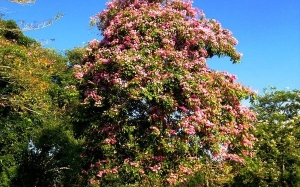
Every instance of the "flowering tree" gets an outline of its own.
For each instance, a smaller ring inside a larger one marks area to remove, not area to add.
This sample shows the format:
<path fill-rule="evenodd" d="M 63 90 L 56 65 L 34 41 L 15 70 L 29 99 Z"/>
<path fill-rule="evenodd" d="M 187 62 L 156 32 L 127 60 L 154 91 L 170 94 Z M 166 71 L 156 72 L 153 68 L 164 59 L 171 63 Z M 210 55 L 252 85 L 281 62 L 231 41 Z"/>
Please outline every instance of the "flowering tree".
<path fill-rule="evenodd" d="M 241 104 L 241 100 L 254 95 L 251 90 L 236 82 L 236 77 L 226 72 L 217 72 L 207 68 L 206 59 L 215 56 L 229 56 L 234 64 L 240 61 L 241 54 L 236 51 L 235 46 L 238 42 L 232 35 L 230 31 L 222 28 L 220 23 L 215 20 L 207 20 L 201 11 L 193 7 L 191 1 L 175 0 L 115 0 L 106 4 L 108 8 L 95 16 L 93 23 L 97 24 L 103 35 L 102 41 L 92 40 L 86 49 L 85 56 L 82 64 L 74 66 L 76 78 L 80 81 L 78 87 L 82 97 L 82 103 L 75 126 L 78 136 L 85 137 L 85 152 L 81 156 L 85 158 L 86 164 L 82 174 L 86 175 L 89 180 L 90 185 L 103 186 L 113 186 L 117 184 L 127 186 L 148 186 L 152 185 L 161 186 L 175 185 L 187 182 L 191 176 L 205 168 L 209 164 L 216 166 L 229 162 L 243 162 L 243 156 L 248 154 L 255 138 L 248 132 L 252 127 L 251 123 L 255 120 L 255 115 L 246 107 Z"/>

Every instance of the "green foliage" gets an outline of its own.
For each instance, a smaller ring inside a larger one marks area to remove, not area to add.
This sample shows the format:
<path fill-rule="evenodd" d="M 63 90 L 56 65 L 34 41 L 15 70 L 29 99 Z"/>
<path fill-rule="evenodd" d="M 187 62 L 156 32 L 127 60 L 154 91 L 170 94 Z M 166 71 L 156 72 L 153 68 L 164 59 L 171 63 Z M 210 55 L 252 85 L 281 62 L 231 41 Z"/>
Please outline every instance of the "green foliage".
<path fill-rule="evenodd" d="M 258 99 L 253 103 L 252 108 L 257 114 L 258 121 L 255 125 L 256 128 L 255 135 L 258 138 L 254 147 L 255 156 L 246 162 L 246 166 L 236 178 L 232 186 L 263 186 L 300 187 L 300 114 L 300 90 L 283 90 L 279 91 L 273 88 L 269 91 L 265 90 L 264 95 L 258 97 Z"/>
<path fill-rule="evenodd" d="M 28 47 L 32 45 L 36 45 L 38 44 L 36 41 L 36 40 L 30 38 L 24 35 L 15 21 L 11 20 L 2 20 L 0 17 L 0 35 L 4 36 L 7 39 L 13 42 L 15 42 L 19 44 L 19 45 L 23 45 Z"/>
<path fill-rule="evenodd" d="M 10 183 L 12 178 L 16 177 L 17 173 L 18 164 L 20 160 L 22 150 L 27 149 L 27 142 L 23 139 L 27 140 L 29 135 L 30 137 L 31 131 L 30 130 L 33 126 L 29 119 L 26 118 L 22 119 L 21 116 L 9 110 L 12 109 L 5 108 L 6 112 L 2 109 L 4 108 L 0 108 L 1 112 L 0 113 L 0 144 L 1 155 L 0 156 L 0 186 L 7 187 L 11 186 Z"/>
<path fill-rule="evenodd" d="M 53 124 L 54 127 L 44 127 L 41 131 L 39 136 L 31 142 L 31 147 L 29 151 L 25 151 L 23 157 L 21 164 L 18 169 L 17 177 L 13 180 L 12 184 L 16 186 L 61 186 L 74 186 L 78 181 L 78 174 L 80 170 L 78 163 L 80 162 L 80 158 L 78 153 L 80 152 L 80 148 L 78 145 L 78 141 L 74 140 L 71 131 L 63 127 Z"/>
<path fill-rule="evenodd" d="M 66 52 L 66 55 L 69 61 L 70 65 L 79 64 L 83 61 L 84 57 L 84 48 L 77 47 L 71 50 L 67 50 Z"/>
<path fill-rule="evenodd" d="M 1 152 L 0 161 L 0 186 L 54 186 L 56 185 L 73 186 L 78 183 L 80 170 L 79 166 L 81 141 L 73 138 L 72 126 L 69 122 L 70 118 L 68 114 L 67 108 L 76 98 L 76 94 L 65 87 L 72 82 L 72 75 L 70 67 L 67 66 L 67 59 L 53 50 L 40 48 L 40 45 L 24 45 L 20 42 L 16 42 L 11 38 L 7 38 L 2 35 L 0 38 L 0 104 L 0 148 Z"/>

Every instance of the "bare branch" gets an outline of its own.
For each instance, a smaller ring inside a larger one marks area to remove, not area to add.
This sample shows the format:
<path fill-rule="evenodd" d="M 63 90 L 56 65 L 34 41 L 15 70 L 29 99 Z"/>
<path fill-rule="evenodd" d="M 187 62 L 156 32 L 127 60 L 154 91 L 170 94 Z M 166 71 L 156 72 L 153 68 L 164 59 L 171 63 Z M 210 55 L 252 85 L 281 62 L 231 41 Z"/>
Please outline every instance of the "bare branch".
<path fill-rule="evenodd" d="M 55 16 L 55 18 L 48 20 L 40 22 L 36 22 L 28 24 L 27 23 L 23 21 L 20 26 L 22 31 L 26 31 L 35 30 L 41 29 L 47 27 L 51 25 L 56 21 L 62 18 L 63 16 L 63 14 L 59 13 Z"/>
<path fill-rule="evenodd" d="M 37 1 L 35 0 L 8 0 L 11 2 L 20 4 L 24 5 L 33 4 Z"/>
<path fill-rule="evenodd" d="M 5 14 L 12 13 L 12 11 L 11 11 L 7 8 L 4 7 L 0 7 L 0 12 L 4 13 Z"/>

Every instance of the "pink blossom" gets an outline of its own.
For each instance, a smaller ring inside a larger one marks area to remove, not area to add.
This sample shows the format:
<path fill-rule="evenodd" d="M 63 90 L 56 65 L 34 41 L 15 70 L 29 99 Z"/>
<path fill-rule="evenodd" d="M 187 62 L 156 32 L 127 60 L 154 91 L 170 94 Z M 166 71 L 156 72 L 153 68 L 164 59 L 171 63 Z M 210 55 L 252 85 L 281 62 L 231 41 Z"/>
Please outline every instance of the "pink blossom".
<path fill-rule="evenodd" d="M 91 178 L 90 180 L 90 184 L 92 184 L 92 185 L 96 183 L 95 179 Z"/>
<path fill-rule="evenodd" d="M 97 49 L 98 45 L 99 45 L 99 41 L 95 39 L 89 42 L 89 47 L 90 45 L 91 49 Z"/>
<path fill-rule="evenodd" d="M 172 129 L 169 129 L 169 134 L 172 135 L 176 135 L 176 131 Z"/>
<path fill-rule="evenodd" d="M 109 59 L 101 59 L 102 64 L 107 64 L 111 61 Z"/>
<path fill-rule="evenodd" d="M 182 165 L 179 165 L 180 172 L 181 170 L 184 174 L 185 173 L 189 175 L 192 174 L 192 170 L 189 168 Z"/>
<path fill-rule="evenodd" d="M 131 166 L 138 167 L 138 163 L 136 162 L 131 162 L 129 163 Z"/>
<path fill-rule="evenodd" d="M 171 173 L 169 177 L 168 179 L 167 177 L 167 180 L 170 185 L 174 185 L 177 181 L 178 179 L 178 175 L 173 173 Z"/>
<path fill-rule="evenodd" d="M 80 79 L 84 78 L 83 77 L 83 73 L 81 72 L 75 72 L 74 74 L 75 78 Z"/>
<path fill-rule="evenodd" d="M 145 173 L 143 169 L 139 169 L 139 173 L 144 174 Z"/>
<path fill-rule="evenodd" d="M 157 165 L 152 166 L 154 167 L 149 167 L 153 172 L 158 173 L 158 172 L 161 168 L 161 164 L 157 164 Z"/>
<path fill-rule="evenodd" d="M 209 121 L 208 120 L 205 124 L 206 127 L 214 127 L 215 125 L 215 124 Z"/>
<path fill-rule="evenodd" d="M 113 168 L 110 173 L 117 174 L 118 173 L 118 169 L 117 168 Z"/>
<path fill-rule="evenodd" d="M 253 142 L 252 142 L 249 140 L 245 138 L 244 139 L 243 138 L 241 142 L 246 146 L 251 147 L 252 147 Z"/>
<path fill-rule="evenodd" d="M 155 122 L 158 118 L 158 115 L 157 114 L 153 114 L 152 117 L 152 118 Z"/>
<path fill-rule="evenodd" d="M 181 109 L 183 112 L 187 112 L 189 110 L 185 107 L 183 106 L 181 106 L 177 108 Z"/>
<path fill-rule="evenodd" d="M 235 154 L 228 154 L 224 156 L 225 159 L 229 159 L 234 161 L 243 163 L 245 160 L 237 155 Z"/>
<path fill-rule="evenodd" d="M 116 144 L 117 141 L 115 139 L 111 138 L 106 138 L 104 141 L 104 143 L 109 144 L 113 144 L 111 145 Z"/>
<path fill-rule="evenodd" d="M 102 174 L 106 174 L 105 173 L 104 171 L 99 171 L 96 176 L 100 178 L 104 175 Z"/>
<path fill-rule="evenodd" d="M 189 125 L 189 126 L 190 127 L 186 128 L 186 132 L 188 135 L 192 135 L 196 134 L 195 127 L 193 125 Z"/>
<path fill-rule="evenodd" d="M 87 175 L 88 173 L 86 170 L 82 170 L 81 172 L 83 175 Z"/>

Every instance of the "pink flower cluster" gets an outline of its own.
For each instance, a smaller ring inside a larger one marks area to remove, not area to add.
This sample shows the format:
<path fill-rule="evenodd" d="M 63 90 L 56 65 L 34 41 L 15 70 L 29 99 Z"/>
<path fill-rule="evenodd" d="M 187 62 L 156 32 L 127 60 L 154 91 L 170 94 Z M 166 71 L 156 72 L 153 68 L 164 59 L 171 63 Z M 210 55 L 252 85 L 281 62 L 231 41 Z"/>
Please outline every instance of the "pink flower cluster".
<path fill-rule="evenodd" d="M 98 171 L 99 172 L 95 175 L 99 178 L 102 178 L 104 176 L 102 175 L 109 174 L 117 174 L 118 172 L 118 168 L 114 168 L 110 170 Z"/>
<path fill-rule="evenodd" d="M 153 172 L 158 173 L 161 168 L 161 164 L 159 162 L 159 164 L 152 166 L 149 167 Z"/>

